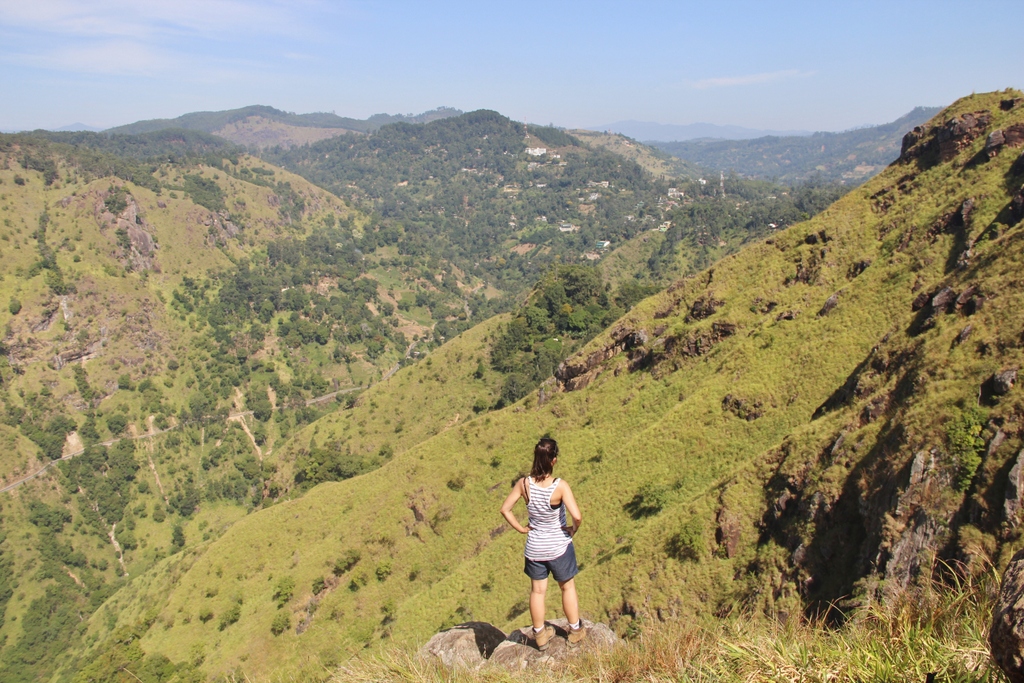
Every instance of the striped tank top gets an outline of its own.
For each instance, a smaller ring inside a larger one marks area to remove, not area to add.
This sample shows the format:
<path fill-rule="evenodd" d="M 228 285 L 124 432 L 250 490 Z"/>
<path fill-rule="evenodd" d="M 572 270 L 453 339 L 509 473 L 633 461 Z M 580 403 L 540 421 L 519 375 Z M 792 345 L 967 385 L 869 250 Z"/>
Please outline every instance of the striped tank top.
<path fill-rule="evenodd" d="M 561 556 L 572 541 L 571 535 L 562 528 L 566 526 L 566 512 L 564 502 L 556 507 L 551 506 L 550 499 L 560 480 L 555 478 L 550 487 L 542 488 L 535 483 L 530 476 L 526 480 L 529 490 L 529 499 L 527 505 L 530 529 L 527 538 L 524 554 L 527 559 L 537 561 L 546 561 L 555 559 Z"/>

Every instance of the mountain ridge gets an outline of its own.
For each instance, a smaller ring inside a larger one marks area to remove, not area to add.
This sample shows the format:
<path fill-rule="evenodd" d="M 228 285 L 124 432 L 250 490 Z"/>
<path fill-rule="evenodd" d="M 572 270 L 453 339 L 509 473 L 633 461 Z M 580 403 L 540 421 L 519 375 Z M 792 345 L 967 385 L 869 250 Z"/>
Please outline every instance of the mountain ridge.
<path fill-rule="evenodd" d="M 700 122 L 685 124 L 671 124 L 634 120 L 622 120 L 602 126 L 587 126 L 582 128 L 590 131 L 618 133 L 637 140 L 650 141 L 673 142 L 704 138 L 713 139 L 728 139 L 732 140 L 749 139 L 767 136 L 802 136 L 811 135 L 813 131 L 799 130 L 776 130 L 758 129 L 735 125 Z"/>
<path fill-rule="evenodd" d="M 389 123 L 399 122 L 422 123 L 464 113 L 457 109 L 441 107 L 416 115 L 400 115 L 376 114 L 364 119 L 338 116 L 332 112 L 321 112 L 298 114 L 283 111 L 267 105 L 251 105 L 236 109 L 186 113 L 173 119 L 151 119 L 104 129 L 105 133 L 135 134 L 171 128 L 180 128 L 211 133 L 227 124 L 243 120 L 252 116 L 258 116 L 297 127 L 336 128 L 361 132 L 369 132 Z"/>
<path fill-rule="evenodd" d="M 862 127 L 840 132 L 817 132 L 804 136 L 768 136 L 745 140 L 694 140 L 679 142 L 649 142 L 652 146 L 694 164 L 714 171 L 735 172 L 747 177 L 772 178 L 789 182 L 801 182 L 817 176 L 829 181 L 858 184 L 877 173 L 897 158 L 902 134 L 938 113 L 938 107 L 918 107 L 894 121 L 876 126 Z"/>

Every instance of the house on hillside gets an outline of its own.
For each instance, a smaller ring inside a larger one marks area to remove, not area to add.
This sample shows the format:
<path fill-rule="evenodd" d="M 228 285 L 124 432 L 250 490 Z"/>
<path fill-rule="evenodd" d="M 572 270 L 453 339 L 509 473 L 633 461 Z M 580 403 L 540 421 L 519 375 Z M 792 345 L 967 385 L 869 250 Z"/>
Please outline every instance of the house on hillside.
<path fill-rule="evenodd" d="M 611 242 L 606 240 L 598 240 L 595 245 L 597 249 L 605 249 L 610 248 Z"/>
<path fill-rule="evenodd" d="M 533 148 L 528 147 L 525 149 L 525 153 L 531 156 L 542 156 L 546 154 L 548 149 L 540 147 Z"/>
<path fill-rule="evenodd" d="M 678 190 L 678 188 L 668 188 L 668 197 L 672 199 L 684 197 L 685 193 Z"/>
<path fill-rule="evenodd" d="M 559 223 L 559 231 L 563 233 L 572 233 L 580 231 L 580 226 L 574 225 L 570 223 L 566 222 Z"/>

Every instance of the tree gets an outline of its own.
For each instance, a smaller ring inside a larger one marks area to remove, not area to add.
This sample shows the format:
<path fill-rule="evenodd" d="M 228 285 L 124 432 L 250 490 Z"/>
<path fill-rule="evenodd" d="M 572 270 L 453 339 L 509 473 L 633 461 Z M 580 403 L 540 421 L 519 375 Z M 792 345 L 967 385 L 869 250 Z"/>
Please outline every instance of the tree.
<path fill-rule="evenodd" d="M 172 538 L 171 542 L 173 547 L 177 550 L 184 548 L 186 540 L 183 528 L 181 524 L 177 524 L 173 527 L 172 534 Z"/>
<path fill-rule="evenodd" d="M 511 373 L 505 379 L 500 394 L 502 402 L 506 405 L 515 403 L 529 392 L 532 384 L 527 377 L 519 373 Z"/>

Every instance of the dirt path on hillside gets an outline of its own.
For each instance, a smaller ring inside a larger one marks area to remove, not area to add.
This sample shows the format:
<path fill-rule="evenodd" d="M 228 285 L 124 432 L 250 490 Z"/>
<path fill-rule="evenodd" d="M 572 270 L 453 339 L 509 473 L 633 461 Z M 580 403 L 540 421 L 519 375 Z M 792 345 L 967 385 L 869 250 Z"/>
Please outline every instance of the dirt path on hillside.
<path fill-rule="evenodd" d="M 230 416 L 226 419 L 230 422 L 235 422 L 239 424 L 248 437 L 259 459 L 261 464 L 263 460 L 263 454 L 262 450 L 259 446 L 245 419 L 246 415 L 242 414 L 238 414 L 233 416 Z"/>
<path fill-rule="evenodd" d="M 121 547 L 116 539 L 115 532 L 116 534 L 116 523 L 113 523 L 108 534 L 109 539 L 118 556 L 118 561 L 122 569 L 123 576 L 126 577 L 129 575 L 123 559 L 123 552 Z"/>
<path fill-rule="evenodd" d="M 169 501 L 161 481 L 152 456 L 153 454 L 153 441 L 149 440 L 146 445 L 147 458 L 149 466 L 153 474 L 157 486 L 161 495 L 167 505 Z"/>

